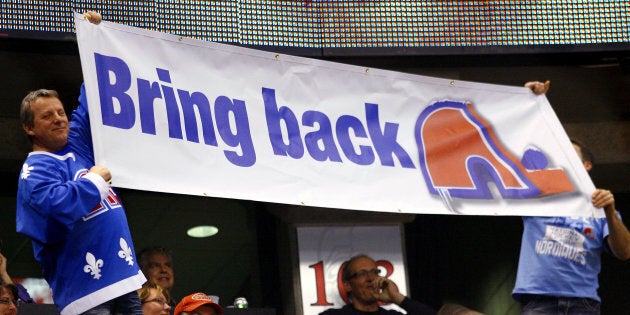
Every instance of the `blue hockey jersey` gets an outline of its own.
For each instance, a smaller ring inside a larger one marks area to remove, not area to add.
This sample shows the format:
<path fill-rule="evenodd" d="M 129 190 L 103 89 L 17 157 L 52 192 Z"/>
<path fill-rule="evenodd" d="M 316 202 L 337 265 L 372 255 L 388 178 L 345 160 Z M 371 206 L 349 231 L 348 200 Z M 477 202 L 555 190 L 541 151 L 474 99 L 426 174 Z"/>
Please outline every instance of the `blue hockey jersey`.
<path fill-rule="evenodd" d="M 52 290 L 54 301 L 62 315 L 81 313 L 98 305 L 140 288 L 146 280 L 135 259 L 135 252 L 123 206 L 115 192 L 101 176 L 86 173 L 94 164 L 90 127 L 84 88 L 82 85 L 79 106 L 72 114 L 67 146 L 56 152 L 33 151 L 29 154 L 24 164 L 19 178 L 16 219 L 17 231 L 31 238 L 35 257 L 43 269 L 43 273 Z"/>

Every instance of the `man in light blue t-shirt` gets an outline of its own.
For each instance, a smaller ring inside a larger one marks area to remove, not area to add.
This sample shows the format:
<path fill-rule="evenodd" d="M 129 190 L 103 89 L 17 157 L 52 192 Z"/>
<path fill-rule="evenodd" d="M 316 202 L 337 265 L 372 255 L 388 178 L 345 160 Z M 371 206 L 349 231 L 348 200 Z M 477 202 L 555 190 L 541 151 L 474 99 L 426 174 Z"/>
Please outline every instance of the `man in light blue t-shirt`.
<path fill-rule="evenodd" d="M 630 234 L 616 209 L 613 195 L 609 190 L 597 189 L 592 195 L 592 202 L 595 207 L 604 209 L 606 218 L 580 217 L 523 217 L 524 227 L 516 284 L 512 296 L 522 304 L 521 314 L 600 314 L 600 298 L 597 292 L 598 286 L 598 277 L 601 267 L 601 253 L 608 252 L 622 260 L 630 260 Z M 575 149 L 588 172 L 593 167 L 593 157 L 588 149 L 577 141 L 572 140 Z M 532 84 L 543 84 L 538 82 L 531 82 L 528 87 L 537 92 Z"/>

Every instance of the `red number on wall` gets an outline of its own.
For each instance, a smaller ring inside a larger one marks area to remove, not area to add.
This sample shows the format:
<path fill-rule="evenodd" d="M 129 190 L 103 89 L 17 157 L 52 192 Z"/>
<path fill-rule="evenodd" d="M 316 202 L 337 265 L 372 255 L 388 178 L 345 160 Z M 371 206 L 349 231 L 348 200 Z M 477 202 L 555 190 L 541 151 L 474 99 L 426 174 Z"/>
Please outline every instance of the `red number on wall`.
<path fill-rule="evenodd" d="M 326 300 L 325 282 L 324 278 L 323 261 L 318 262 L 308 267 L 313 268 L 315 271 L 316 286 L 317 296 L 317 301 L 310 306 L 329 306 L 334 305 Z"/>
<path fill-rule="evenodd" d="M 347 305 L 349 301 L 349 300 L 347 296 L 347 293 L 344 287 L 343 282 L 342 274 L 344 269 L 348 262 L 344 262 L 340 267 L 338 271 L 337 282 L 338 289 L 340 296 Z"/>

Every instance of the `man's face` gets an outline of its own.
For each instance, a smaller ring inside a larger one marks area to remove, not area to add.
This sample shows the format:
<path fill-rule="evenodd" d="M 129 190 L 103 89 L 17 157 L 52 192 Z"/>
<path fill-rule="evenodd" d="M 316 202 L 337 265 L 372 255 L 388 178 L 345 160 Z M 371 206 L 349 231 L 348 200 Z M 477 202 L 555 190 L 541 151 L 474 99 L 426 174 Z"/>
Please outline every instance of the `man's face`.
<path fill-rule="evenodd" d="M 13 315 L 17 314 L 17 307 L 15 303 L 15 299 L 11 293 L 8 292 L 10 291 L 4 290 L 0 290 L 1 294 L 0 295 L 0 315 Z"/>
<path fill-rule="evenodd" d="M 173 272 L 172 263 L 167 255 L 162 253 L 153 253 L 149 258 L 148 271 L 148 275 L 151 281 L 156 284 L 164 288 L 171 290 L 173 286 L 174 282 L 174 276 Z"/>
<path fill-rule="evenodd" d="M 591 170 L 592 168 L 592 163 L 589 161 L 584 161 L 581 148 L 577 145 L 574 143 L 573 142 L 573 146 L 578 156 L 582 162 L 587 172 Z"/>
<path fill-rule="evenodd" d="M 374 285 L 374 281 L 378 276 L 378 269 L 376 263 L 371 259 L 364 256 L 353 261 L 351 265 L 348 266 L 351 278 L 348 281 L 344 282 L 344 287 L 347 293 L 351 293 L 352 302 L 359 305 L 373 305 L 378 302 L 375 296 L 377 289 Z"/>
<path fill-rule="evenodd" d="M 33 126 L 23 126 L 26 133 L 32 137 L 33 141 L 33 149 L 53 152 L 61 149 L 66 145 L 69 131 L 69 126 L 68 119 L 61 101 L 55 97 L 38 97 L 35 101 L 31 102 L 30 107 L 33 113 Z"/>
<path fill-rule="evenodd" d="M 210 306 L 206 305 L 202 305 L 191 312 L 183 312 L 180 314 L 185 315 L 217 315 L 216 311 Z"/>

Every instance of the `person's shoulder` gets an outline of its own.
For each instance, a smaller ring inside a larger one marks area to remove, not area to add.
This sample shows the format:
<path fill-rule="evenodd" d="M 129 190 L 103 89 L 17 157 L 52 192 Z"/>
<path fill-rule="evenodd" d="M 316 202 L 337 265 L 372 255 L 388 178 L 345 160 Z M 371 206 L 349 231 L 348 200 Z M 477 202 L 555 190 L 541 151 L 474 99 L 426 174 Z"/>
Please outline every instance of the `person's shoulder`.
<path fill-rule="evenodd" d="M 32 152 L 26 159 L 22 164 L 22 168 L 20 172 L 20 179 L 29 179 L 33 173 L 34 174 L 43 172 L 45 173 L 59 169 L 57 165 L 60 161 L 56 155 L 48 153 L 40 152 Z"/>
<path fill-rule="evenodd" d="M 77 161 L 76 155 L 72 152 L 67 151 L 54 153 L 41 151 L 36 151 L 30 153 L 22 165 L 19 176 L 21 180 L 28 180 L 34 178 L 46 178 L 52 174 L 59 174 L 64 173 L 66 169 L 65 165 L 69 160 L 73 162 Z"/>
<path fill-rule="evenodd" d="M 342 308 L 330 308 L 318 314 L 321 315 L 331 315 L 346 314 L 344 313 Z"/>
<path fill-rule="evenodd" d="M 29 154 L 24 162 L 33 164 L 38 163 L 44 163 L 52 161 L 60 161 L 62 162 L 68 159 L 76 160 L 75 154 L 69 149 L 69 146 L 65 146 L 64 148 L 59 151 L 54 152 L 40 151 L 34 151 Z"/>
<path fill-rule="evenodd" d="M 523 216 L 522 219 L 525 224 L 547 224 L 555 222 L 557 223 L 558 222 L 557 217 L 551 217 L 531 216 Z"/>
<path fill-rule="evenodd" d="M 39 172 L 53 172 L 55 173 L 61 170 L 60 165 L 64 164 L 68 160 L 76 161 L 76 155 L 72 152 L 54 152 L 56 153 L 40 151 L 34 151 L 36 152 L 31 152 L 23 163 L 21 172 L 21 176 L 26 179 L 27 174 Z"/>

